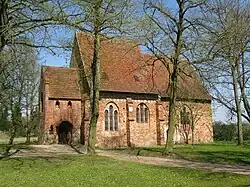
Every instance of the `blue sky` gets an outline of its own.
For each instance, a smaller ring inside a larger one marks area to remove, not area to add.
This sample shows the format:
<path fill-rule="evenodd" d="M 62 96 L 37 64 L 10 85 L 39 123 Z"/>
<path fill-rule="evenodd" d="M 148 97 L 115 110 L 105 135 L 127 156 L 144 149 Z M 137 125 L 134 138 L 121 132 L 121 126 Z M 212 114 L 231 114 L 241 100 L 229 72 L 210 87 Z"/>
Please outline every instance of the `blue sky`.
<path fill-rule="evenodd" d="M 68 56 L 70 55 L 66 54 L 65 55 L 63 54 L 59 54 L 59 56 L 56 56 L 49 52 L 45 52 L 43 51 L 40 55 L 40 61 L 42 65 L 50 66 L 54 66 L 65 67 L 69 66 L 69 64 L 70 58 Z M 71 52 L 70 53 L 71 55 Z"/>

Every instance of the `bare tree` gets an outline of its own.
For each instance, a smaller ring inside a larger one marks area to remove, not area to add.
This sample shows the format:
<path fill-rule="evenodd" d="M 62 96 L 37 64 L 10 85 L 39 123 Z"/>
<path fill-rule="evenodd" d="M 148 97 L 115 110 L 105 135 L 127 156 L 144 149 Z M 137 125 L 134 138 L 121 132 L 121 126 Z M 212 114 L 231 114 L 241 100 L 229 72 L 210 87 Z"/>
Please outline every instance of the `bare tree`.
<path fill-rule="evenodd" d="M 10 54 L 9 59 L 5 59 L 9 62 L 8 64 L 8 68 L 4 68 L 6 70 L 1 73 L 1 77 L 4 78 L 4 86 L 3 84 L 1 85 L 6 87 L 5 88 L 1 88 L 1 91 L 4 96 L 4 100 L 1 100 L 1 103 L 6 105 L 7 107 L 8 113 L 10 113 L 10 117 L 8 125 L 9 125 L 9 129 L 8 127 L 9 132 L 8 133 L 10 137 L 9 140 L 9 146 L 6 151 L 6 154 L 8 154 L 11 147 L 13 143 L 19 126 L 21 126 L 21 105 L 22 95 L 23 81 L 20 77 L 20 73 L 19 69 L 14 68 L 13 56 L 11 55 Z"/>
<path fill-rule="evenodd" d="M 191 110 L 185 106 L 184 106 L 180 112 L 180 127 L 179 125 L 180 132 L 184 140 L 184 143 L 187 144 L 189 143 L 189 139 L 191 130 L 191 118 L 190 120 L 191 116 Z"/>
<path fill-rule="evenodd" d="M 41 1 L 29 0 L 25 1 L 19 0 L 16 1 L 2 0 L 0 4 L 0 36 L 1 40 L 0 45 L 0 52 L 3 50 L 6 45 L 10 45 L 16 43 L 16 40 L 19 36 L 26 34 L 38 27 L 44 25 L 46 21 L 50 21 L 52 19 L 44 19 L 38 15 L 41 15 L 39 11 L 38 11 L 43 5 L 46 1 L 42 0 Z M 18 40 L 17 40 L 18 43 L 20 41 Z"/>
<path fill-rule="evenodd" d="M 115 12 L 115 1 L 110 1 L 106 2 L 102 0 L 97 0 L 91 5 L 93 9 L 93 20 L 94 42 L 94 50 L 92 68 L 93 83 L 93 87 L 91 88 L 92 94 L 91 102 L 92 104 L 92 108 L 89 134 L 88 143 L 88 148 L 89 148 L 91 152 L 95 153 L 96 135 L 96 126 L 99 114 L 99 103 L 100 81 L 100 64 L 101 62 L 100 55 L 101 39 L 102 31 L 105 31 L 106 29 L 117 30 L 121 29 L 124 13 L 124 9 L 126 6 L 116 12 Z M 109 15 L 113 10 L 114 12 L 112 13 L 113 17 Z M 127 1 L 125 4 L 123 3 L 125 5 L 126 5 Z"/>
<path fill-rule="evenodd" d="M 0 74 L 2 78 L 0 87 L 1 93 L 4 97 L 0 99 L 0 103 L 7 107 L 7 112 L 10 116 L 7 118 L 9 127 L 8 128 L 8 133 L 10 137 L 9 142 L 8 148 L 6 152 L 8 153 L 10 149 L 14 142 L 14 139 L 21 129 L 23 127 L 28 128 L 27 124 L 30 124 L 34 122 L 34 108 L 36 103 L 38 103 L 36 96 L 38 92 L 38 87 L 36 83 L 35 82 L 39 80 L 39 76 L 37 66 L 37 62 L 35 56 L 34 50 L 24 46 L 20 45 L 16 45 L 12 47 L 14 48 L 9 48 L 9 50 L 6 50 L 2 53 L 8 53 L 8 58 L 2 60 L 8 62 L 6 67 Z M 25 126 L 22 117 L 25 113 L 27 118 L 25 121 L 26 122 Z M 25 39 L 28 44 L 29 40 Z M 36 84 L 36 88 L 32 85 Z"/>
<path fill-rule="evenodd" d="M 168 154 L 172 152 L 173 148 L 173 138 L 175 126 L 176 110 L 176 102 L 178 83 L 178 77 L 181 72 L 182 74 L 181 65 L 182 63 L 188 60 L 187 54 L 190 50 L 188 46 L 192 40 L 188 36 L 195 28 L 195 23 L 192 18 L 191 20 L 190 11 L 194 10 L 202 5 L 206 1 L 202 0 L 198 1 L 184 0 L 176 0 L 177 9 L 172 9 L 168 8 L 166 2 L 160 1 L 146 0 L 144 4 L 144 11 L 148 21 L 146 32 L 143 38 L 146 40 L 145 44 L 150 51 L 158 58 L 169 71 L 169 81 L 170 79 L 169 87 L 169 94 L 170 98 L 169 107 L 168 132 L 168 136 L 165 148 L 163 154 Z"/>
<path fill-rule="evenodd" d="M 40 67 L 38 63 L 37 64 L 37 59 L 34 48 L 28 47 L 23 47 L 25 51 L 25 59 L 22 59 L 26 62 L 25 63 L 24 67 L 26 71 L 24 75 L 24 80 L 25 80 L 24 84 L 23 95 L 23 110 L 25 114 L 25 121 L 23 122 L 23 126 L 26 132 L 26 143 L 30 143 L 30 137 L 32 132 L 38 127 L 40 116 L 38 108 L 38 104 L 39 98 L 38 98 L 40 79 Z"/>
<path fill-rule="evenodd" d="M 191 142 L 193 146 L 195 138 L 194 131 L 195 133 L 195 128 L 200 121 L 203 115 L 203 111 L 201 106 L 188 103 L 182 102 L 178 104 L 180 109 L 180 126 L 179 128 L 182 135 L 184 139 L 184 141 L 187 145 L 189 143 L 190 135 L 191 133 Z"/>
<path fill-rule="evenodd" d="M 113 36 L 121 35 L 123 31 L 124 22 L 129 14 L 128 10 L 129 6 L 129 0 L 96 0 L 90 1 L 86 0 L 82 1 L 72 0 L 65 3 L 69 6 L 65 6 L 59 10 L 62 12 L 59 17 L 52 19 L 60 24 L 65 25 L 83 32 L 89 33 L 93 38 L 93 59 L 91 69 L 90 97 L 91 103 L 91 118 L 90 123 L 89 134 L 87 143 L 88 149 L 91 153 L 95 153 L 96 135 L 96 126 L 99 114 L 100 71 L 100 66 L 101 62 L 100 55 L 100 51 L 102 40 L 108 39 L 112 39 Z M 68 15 L 72 14 L 72 10 L 76 16 L 65 19 L 64 14 Z M 108 33 L 112 37 L 107 38 Z M 82 98 L 83 103 L 85 98 Z"/>
<path fill-rule="evenodd" d="M 246 69 L 244 57 L 249 45 L 249 31 L 250 26 L 249 22 L 250 18 L 248 8 L 250 4 L 244 1 L 222 0 L 214 0 L 209 2 L 204 6 L 203 13 L 203 17 L 201 25 L 203 25 L 206 31 L 204 35 L 205 46 L 208 52 L 213 55 L 213 60 L 202 65 L 211 73 L 207 72 L 202 76 L 206 78 L 214 93 L 214 98 L 217 102 L 222 104 L 227 108 L 237 114 L 238 137 L 238 144 L 243 145 L 242 120 L 242 115 L 249 120 L 249 105 L 245 91 L 247 83 L 246 77 L 248 74 Z M 242 100 L 247 113 L 243 114 L 241 104 Z"/>

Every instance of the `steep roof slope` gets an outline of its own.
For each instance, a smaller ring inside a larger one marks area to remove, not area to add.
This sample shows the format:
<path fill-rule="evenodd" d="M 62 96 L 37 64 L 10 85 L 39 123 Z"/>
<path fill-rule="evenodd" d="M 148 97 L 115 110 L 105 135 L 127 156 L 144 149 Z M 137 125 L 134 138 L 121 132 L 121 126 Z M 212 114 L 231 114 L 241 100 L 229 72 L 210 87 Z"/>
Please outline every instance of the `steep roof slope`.
<path fill-rule="evenodd" d="M 152 56 L 141 52 L 137 44 L 133 41 L 116 38 L 114 39 L 106 39 L 101 41 L 101 51 L 100 55 L 101 61 L 101 90 L 104 91 L 127 92 L 138 93 L 144 93 L 159 94 L 163 97 L 167 97 L 169 94 L 169 73 L 163 64 Z M 186 72 L 180 75 L 178 86 L 178 97 L 188 99 L 200 99 L 211 100 L 210 96 L 206 91 L 194 72 L 192 72 L 190 67 L 187 63 L 182 66 L 183 71 Z M 93 40 L 91 36 L 83 33 L 76 33 L 76 41 L 80 51 L 81 60 L 84 64 L 85 72 L 89 72 L 91 75 L 91 67 L 93 52 Z"/>
<path fill-rule="evenodd" d="M 48 97 L 51 98 L 72 99 L 80 99 L 80 89 L 78 83 L 79 80 L 78 76 L 78 72 L 76 68 L 59 67 L 55 67 L 43 66 L 42 73 L 42 80 L 49 85 L 48 88 L 49 88 Z"/>

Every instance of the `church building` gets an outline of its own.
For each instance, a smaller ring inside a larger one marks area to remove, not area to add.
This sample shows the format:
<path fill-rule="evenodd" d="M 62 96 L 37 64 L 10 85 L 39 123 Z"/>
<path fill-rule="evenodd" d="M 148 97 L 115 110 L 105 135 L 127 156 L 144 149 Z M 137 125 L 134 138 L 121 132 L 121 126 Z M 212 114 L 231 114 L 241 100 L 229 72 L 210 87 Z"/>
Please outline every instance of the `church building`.
<path fill-rule="evenodd" d="M 100 73 L 101 77 L 99 109 L 99 116 L 96 129 L 97 147 L 153 146 L 165 144 L 168 131 L 169 85 L 169 71 L 171 71 L 171 65 L 165 66 L 153 56 L 142 52 L 136 42 L 127 39 L 119 38 L 106 38 L 101 41 L 101 50 L 100 54 L 101 62 Z M 91 114 L 90 108 L 91 104 L 90 102 L 92 79 L 91 67 L 93 56 L 93 38 L 89 35 L 82 33 L 76 33 L 73 46 L 70 67 L 60 67 L 42 66 L 41 78 L 40 101 L 42 117 L 41 129 L 43 136 L 40 143 L 46 144 L 59 143 L 59 144 L 80 143 L 84 144 L 87 140 Z M 184 61 L 181 64 L 179 72 L 178 83 L 176 115 L 176 124 L 174 138 L 174 143 L 204 143 L 213 141 L 211 102 L 211 97 L 205 89 L 199 77 L 189 63 Z"/>

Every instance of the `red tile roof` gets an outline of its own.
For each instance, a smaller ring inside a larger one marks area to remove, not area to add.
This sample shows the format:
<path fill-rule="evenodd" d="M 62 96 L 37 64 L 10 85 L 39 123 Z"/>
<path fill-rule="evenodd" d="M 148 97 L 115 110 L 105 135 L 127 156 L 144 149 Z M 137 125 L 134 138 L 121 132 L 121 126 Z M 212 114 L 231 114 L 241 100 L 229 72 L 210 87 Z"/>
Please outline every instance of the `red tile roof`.
<path fill-rule="evenodd" d="M 44 83 L 48 83 L 48 89 L 49 87 L 48 93 L 48 97 L 51 98 L 72 99 L 79 99 L 81 98 L 80 93 L 80 89 L 78 83 L 79 79 L 78 77 L 78 73 L 76 68 L 59 67 L 55 67 L 43 66 L 42 73 L 42 79 Z"/>
<path fill-rule="evenodd" d="M 101 43 L 101 90 L 106 91 L 141 93 L 150 93 L 159 94 L 162 96 L 168 96 L 169 74 L 167 70 L 159 60 L 155 60 L 153 56 L 141 52 L 137 44 L 133 41 L 126 39 L 114 38 L 116 39 L 103 40 Z M 183 66 L 183 70 L 186 74 L 182 73 L 179 77 L 178 88 L 178 97 L 188 99 L 200 99 L 211 100 L 210 96 L 206 91 L 195 73 L 190 73 L 191 68 L 186 62 Z M 91 72 L 90 69 L 92 61 L 93 49 L 93 42 L 92 37 L 83 33 L 76 33 L 76 39 L 80 52 L 81 59 L 84 64 L 85 70 L 87 72 Z"/>

